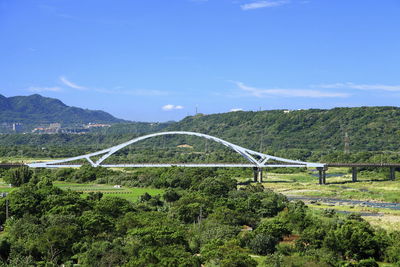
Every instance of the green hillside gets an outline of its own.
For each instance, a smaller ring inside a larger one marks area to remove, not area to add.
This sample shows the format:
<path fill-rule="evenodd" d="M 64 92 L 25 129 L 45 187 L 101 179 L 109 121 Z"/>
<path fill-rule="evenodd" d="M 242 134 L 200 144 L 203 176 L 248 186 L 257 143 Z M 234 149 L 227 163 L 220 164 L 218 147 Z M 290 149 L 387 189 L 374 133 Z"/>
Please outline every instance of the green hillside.
<path fill-rule="evenodd" d="M 32 125 L 58 122 L 64 124 L 94 123 L 112 123 L 125 122 L 122 120 L 114 117 L 108 113 L 98 110 L 91 110 L 68 106 L 59 100 L 34 94 L 29 96 L 16 96 L 8 98 L 0 94 L 0 123 L 22 123 Z"/>
<path fill-rule="evenodd" d="M 329 110 L 299 110 L 287 112 L 280 110 L 253 112 L 232 112 L 220 114 L 190 116 L 178 122 L 158 123 L 118 123 L 106 129 L 81 135 L 67 134 L 0 134 L 1 156 L 23 155 L 27 156 L 60 157 L 72 156 L 95 151 L 127 141 L 135 137 L 155 132 L 179 130 L 199 132 L 215 136 L 244 147 L 274 155 L 297 159 L 332 162 L 338 161 L 363 162 L 398 161 L 400 146 L 400 108 L 394 107 L 361 107 L 357 108 L 337 108 Z M 188 144 L 194 147 L 191 151 L 187 149 L 188 157 L 202 158 L 205 151 L 221 151 L 222 146 L 213 142 L 207 142 L 204 138 L 181 136 L 166 136 L 149 139 L 129 147 L 130 151 L 125 153 L 131 154 L 135 157 L 147 157 L 148 161 L 158 162 L 161 154 L 169 155 L 166 160 L 172 157 L 179 157 L 181 153 L 177 146 L 181 144 Z M 346 131 L 350 139 L 350 154 L 344 157 L 344 138 Z"/>
<path fill-rule="evenodd" d="M 350 136 L 350 149 L 357 151 L 367 151 L 386 150 L 397 151 L 400 147 L 400 108 L 394 107 L 358 107 L 356 108 L 338 108 L 327 110 L 314 109 L 290 111 L 277 110 L 254 112 L 233 112 L 203 116 L 199 115 L 186 118 L 176 124 L 170 125 L 168 129 L 175 130 L 186 130 L 210 134 L 222 138 L 239 145 L 254 149 L 267 149 L 278 150 L 292 148 L 318 150 L 343 150 L 345 131 Z"/>

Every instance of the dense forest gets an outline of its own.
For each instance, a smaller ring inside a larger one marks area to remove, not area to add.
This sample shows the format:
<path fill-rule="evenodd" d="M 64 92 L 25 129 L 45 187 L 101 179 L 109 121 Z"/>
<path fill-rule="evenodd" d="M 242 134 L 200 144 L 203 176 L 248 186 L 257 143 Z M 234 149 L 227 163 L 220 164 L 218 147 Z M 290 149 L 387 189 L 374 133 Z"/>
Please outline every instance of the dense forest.
<path fill-rule="evenodd" d="M 343 150 L 345 132 L 350 137 L 350 149 L 354 151 L 381 151 L 385 150 L 396 151 L 400 149 L 400 108 L 394 107 L 360 107 L 358 108 L 336 108 L 328 110 L 313 109 L 288 111 L 280 110 L 252 112 L 231 112 L 227 113 L 188 117 L 168 128 L 172 130 L 187 130 L 205 133 L 225 139 L 242 146 L 257 150 L 261 148 L 277 150 L 290 148 L 316 150 Z"/>
<path fill-rule="evenodd" d="M 178 122 L 160 123 L 126 123 L 118 124 L 91 134 L 87 137 L 75 135 L 55 135 L 38 137 L 34 135 L 0 135 L 0 145 L 9 144 L 54 145 L 67 143 L 71 145 L 94 144 L 99 141 L 105 145 L 109 145 L 128 140 L 136 135 L 160 131 L 175 130 L 191 131 L 209 134 L 248 148 L 257 150 L 268 149 L 278 150 L 285 149 L 329 150 L 335 151 L 344 149 L 344 135 L 348 134 L 350 141 L 350 151 L 397 151 L 400 147 L 399 139 L 400 135 L 400 108 L 394 107 L 361 107 L 359 108 L 338 108 L 327 110 L 299 110 L 287 112 L 279 110 L 252 112 L 233 112 L 218 114 L 189 116 Z"/>
<path fill-rule="evenodd" d="M 400 108 L 394 107 L 361 107 L 359 108 L 337 108 L 329 110 L 305 110 L 287 111 L 279 110 L 252 112 L 232 112 L 220 114 L 190 116 L 178 122 L 158 123 L 120 123 L 108 128 L 85 134 L 6 134 L 0 135 L 0 157 L 67 157 L 92 152 L 124 142 L 136 137 L 154 132 L 179 130 L 200 132 L 215 136 L 244 147 L 271 154 L 294 159 L 329 162 L 398 162 L 400 156 L 397 152 L 400 148 Z M 234 156 L 227 155 L 232 152 L 226 150 L 221 146 L 211 141 L 207 143 L 204 139 L 197 137 L 173 136 L 166 136 L 146 140 L 131 146 L 120 153 L 138 159 L 141 163 L 140 156 L 146 155 L 147 162 L 163 161 L 163 154 L 165 159 L 173 159 L 173 162 L 179 162 L 180 158 L 198 160 L 213 160 L 226 157 L 225 163 L 234 160 Z M 344 137 L 346 133 L 350 137 L 349 145 L 350 153 L 344 154 Z M 189 144 L 193 149 L 175 149 L 182 144 Z"/>
<path fill-rule="evenodd" d="M 358 215 L 340 215 L 331 210 L 316 211 L 310 209 L 302 202 L 289 202 L 286 197 L 266 189 L 260 184 L 238 186 L 228 173 L 215 169 L 171 168 L 167 170 L 151 170 L 145 173 L 131 175 L 130 179 L 146 186 L 152 186 L 165 189 L 163 195 L 152 196 L 146 193 L 135 203 L 121 198 L 104 196 L 100 193 L 89 193 L 85 198 L 75 191 L 64 191 L 52 185 L 52 181 L 61 180 L 80 182 L 97 182 L 114 177 L 130 175 L 129 173 L 85 166 L 79 169 L 46 170 L 23 168 L 2 171 L 1 178 L 19 187 L 0 200 L 0 221 L 3 230 L 0 234 L 0 266 L 197 266 L 256 266 L 260 264 L 264 266 L 378 266 L 376 260 L 400 264 L 400 232 L 387 232 L 379 228 L 374 228 Z"/>

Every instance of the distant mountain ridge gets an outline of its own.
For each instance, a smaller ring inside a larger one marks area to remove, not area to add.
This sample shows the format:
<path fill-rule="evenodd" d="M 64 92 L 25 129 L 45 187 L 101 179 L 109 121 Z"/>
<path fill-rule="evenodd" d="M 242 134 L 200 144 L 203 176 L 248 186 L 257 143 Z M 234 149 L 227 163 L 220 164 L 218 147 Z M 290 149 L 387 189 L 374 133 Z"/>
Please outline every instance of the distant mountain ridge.
<path fill-rule="evenodd" d="M 91 123 L 112 123 L 127 122 L 117 118 L 106 112 L 98 110 L 91 110 L 67 106 L 61 101 L 57 99 L 42 96 L 38 94 L 27 96 L 20 96 L 6 97 L 0 94 L 0 123 L 15 123 L 38 124 L 51 123 L 58 122 L 64 124 Z"/>
<path fill-rule="evenodd" d="M 156 123 L 142 122 L 131 122 L 120 120 L 105 112 L 88 110 L 67 106 L 59 100 L 35 95 L 23 97 L 19 96 L 8 98 L 0 95 L 0 125 L 5 122 L 11 123 L 20 122 L 27 124 L 51 123 L 58 122 L 64 125 L 93 122 L 114 124 L 93 134 L 97 138 L 88 138 L 81 136 L 54 135 L 46 137 L 45 141 L 41 141 L 36 135 L 20 135 L 17 142 L 26 144 L 59 143 L 67 143 L 73 145 L 92 145 L 100 143 L 105 146 L 109 146 L 124 142 L 136 136 L 162 131 L 192 131 L 212 135 L 247 148 L 263 152 L 267 150 L 282 151 L 289 149 L 301 149 L 309 151 L 344 151 L 345 135 L 349 138 L 350 151 L 400 151 L 400 108 L 388 106 L 323 109 L 291 110 L 242 111 L 205 115 L 189 116 L 177 122 Z M 0 145 L 15 144 L 17 139 L 13 136 L 0 135 Z"/>

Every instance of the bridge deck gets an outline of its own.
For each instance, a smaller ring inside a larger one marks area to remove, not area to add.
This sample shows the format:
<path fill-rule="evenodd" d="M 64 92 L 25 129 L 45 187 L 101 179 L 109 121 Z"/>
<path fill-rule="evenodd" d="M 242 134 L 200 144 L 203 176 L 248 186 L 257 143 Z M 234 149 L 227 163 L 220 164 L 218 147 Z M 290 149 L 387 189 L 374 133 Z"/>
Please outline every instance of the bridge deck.
<path fill-rule="evenodd" d="M 400 167 L 400 163 L 326 163 L 326 167 Z"/>
<path fill-rule="evenodd" d="M 25 166 L 27 165 L 23 163 L 1 163 L 0 166 L 0 168 L 13 168 Z"/>
<path fill-rule="evenodd" d="M 115 166 L 120 167 L 120 166 L 133 167 L 168 167 L 172 166 L 195 167 L 258 167 L 253 164 L 242 164 L 230 163 L 202 164 L 180 163 L 172 163 L 160 164 L 154 163 L 132 164 L 123 164 L 125 163 L 119 164 L 112 163 L 110 164 L 103 164 L 102 167 L 111 167 Z M 325 163 L 326 167 L 383 167 L 393 167 L 400 168 L 400 163 Z M 0 168 L 9 168 L 20 167 L 28 164 L 24 163 L 0 163 Z M 275 163 L 264 166 L 267 167 L 282 167 L 282 165 L 291 166 L 302 167 L 305 165 L 297 164 L 287 164 Z M 64 165 L 69 166 L 67 165 L 81 166 L 80 164 L 59 163 L 53 165 Z"/>

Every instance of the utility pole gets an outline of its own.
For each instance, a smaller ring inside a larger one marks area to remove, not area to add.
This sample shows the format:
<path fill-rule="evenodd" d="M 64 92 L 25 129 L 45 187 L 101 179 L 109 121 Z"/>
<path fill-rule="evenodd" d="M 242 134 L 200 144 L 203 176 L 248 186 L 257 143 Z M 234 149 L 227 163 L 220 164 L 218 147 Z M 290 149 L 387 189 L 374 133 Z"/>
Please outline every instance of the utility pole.
<path fill-rule="evenodd" d="M 350 140 L 347 132 L 345 132 L 344 141 L 344 152 L 345 154 L 349 154 L 350 152 Z"/>
<path fill-rule="evenodd" d="M 259 150 L 262 154 L 263 147 L 263 143 L 265 131 L 265 128 L 261 133 L 260 140 L 260 145 Z"/>
<path fill-rule="evenodd" d="M 200 210 L 198 220 L 199 228 L 201 228 L 202 214 L 202 206 L 200 206 Z"/>
<path fill-rule="evenodd" d="M 10 200 L 6 199 L 6 221 L 9 217 L 9 201 Z"/>

